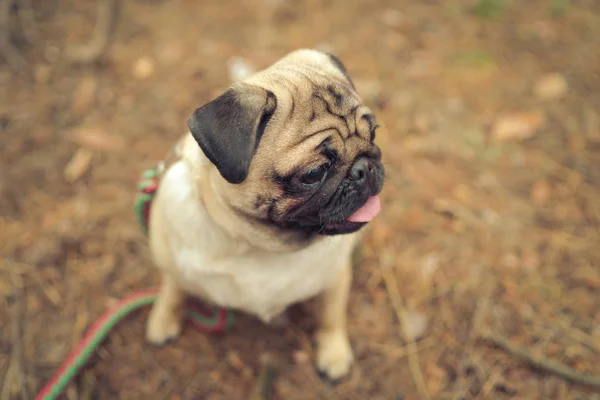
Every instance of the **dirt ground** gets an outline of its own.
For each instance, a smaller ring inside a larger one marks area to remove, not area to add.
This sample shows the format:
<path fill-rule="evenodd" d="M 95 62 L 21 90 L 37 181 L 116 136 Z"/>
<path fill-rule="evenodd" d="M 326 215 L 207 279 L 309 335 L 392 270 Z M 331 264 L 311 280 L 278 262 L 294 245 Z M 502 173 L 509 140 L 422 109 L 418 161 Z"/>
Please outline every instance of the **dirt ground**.
<path fill-rule="evenodd" d="M 122 0 L 105 50 L 95 62 L 74 63 L 66 56 L 92 39 L 100 13 L 95 2 L 79 0 L 1 0 L 0 21 L 10 32 L 0 29 L 0 205 L 0 399 L 31 399 L 48 381 L 91 324 L 114 301 L 136 290 L 156 287 L 159 278 L 151 267 L 145 240 L 131 211 L 139 173 L 161 158 L 183 131 L 190 112 L 215 96 L 229 83 L 231 57 L 240 57 L 259 69 L 294 49 L 310 46 L 334 52 L 344 61 L 361 94 L 377 113 L 387 172 L 382 215 L 376 219 L 357 257 L 348 324 L 357 361 L 350 379 L 334 387 L 320 380 L 313 368 L 310 335 L 315 321 L 301 308 L 287 327 L 270 327 L 242 314 L 231 332 L 217 336 L 205 335 L 188 326 L 178 341 L 156 350 L 142 341 L 147 308 L 128 317 L 111 334 L 67 391 L 65 399 L 246 399 L 257 379 L 260 355 L 271 350 L 281 361 L 274 389 L 276 399 L 600 399 L 600 388 L 578 384 L 491 342 L 498 337 L 573 371 L 577 376 L 600 375 L 600 19 L 600 2 L 593 0 L 482 0 L 260 1 Z"/>

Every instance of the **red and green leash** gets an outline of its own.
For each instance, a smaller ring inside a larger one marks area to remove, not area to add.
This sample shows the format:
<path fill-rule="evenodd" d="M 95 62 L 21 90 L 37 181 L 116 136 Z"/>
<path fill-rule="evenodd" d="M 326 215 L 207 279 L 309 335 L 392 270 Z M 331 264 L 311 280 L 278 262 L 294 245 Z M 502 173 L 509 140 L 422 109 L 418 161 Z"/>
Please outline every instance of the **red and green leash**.
<path fill-rule="evenodd" d="M 75 348 L 53 377 L 43 388 L 35 398 L 37 400 L 53 400 L 63 393 L 69 383 L 75 377 L 109 333 L 112 328 L 137 309 L 153 304 L 158 299 L 158 292 L 154 290 L 134 292 L 122 299 L 108 309 L 95 321 Z M 231 310 L 221 309 L 205 310 L 190 302 L 187 309 L 187 315 L 197 328 L 204 333 L 219 333 L 227 330 L 233 325 L 234 314 Z M 158 166 L 144 172 L 140 181 L 134 209 L 139 222 L 143 230 L 147 234 L 148 228 L 150 207 L 159 183 L 162 169 Z"/>

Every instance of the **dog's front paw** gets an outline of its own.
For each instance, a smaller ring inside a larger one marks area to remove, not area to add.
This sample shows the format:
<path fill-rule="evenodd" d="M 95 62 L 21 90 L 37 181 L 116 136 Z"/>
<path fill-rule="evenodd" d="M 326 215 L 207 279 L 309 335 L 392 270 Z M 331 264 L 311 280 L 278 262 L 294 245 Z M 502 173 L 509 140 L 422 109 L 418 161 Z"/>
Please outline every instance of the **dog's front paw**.
<path fill-rule="evenodd" d="M 353 360 L 353 353 L 347 335 L 340 332 L 319 332 L 316 337 L 317 345 L 316 363 L 318 371 L 326 378 L 333 382 L 338 381 L 347 376 L 350 372 Z"/>
<path fill-rule="evenodd" d="M 178 337 L 181 332 L 182 326 L 182 320 L 175 313 L 166 311 L 159 307 L 155 306 L 152 310 L 147 323 L 146 330 L 146 338 L 149 343 L 159 346 L 164 344 Z"/>

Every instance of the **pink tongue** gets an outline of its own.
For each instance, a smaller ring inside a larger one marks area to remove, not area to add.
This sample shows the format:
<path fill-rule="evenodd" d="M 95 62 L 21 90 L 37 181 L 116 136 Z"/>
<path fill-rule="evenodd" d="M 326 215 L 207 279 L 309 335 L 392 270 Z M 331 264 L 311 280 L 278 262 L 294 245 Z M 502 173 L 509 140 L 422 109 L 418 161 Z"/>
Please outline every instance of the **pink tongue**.
<path fill-rule="evenodd" d="M 379 214 L 381 206 L 379 198 L 376 196 L 371 196 L 368 200 L 363 206 L 347 219 L 352 222 L 369 222 L 375 218 Z"/>

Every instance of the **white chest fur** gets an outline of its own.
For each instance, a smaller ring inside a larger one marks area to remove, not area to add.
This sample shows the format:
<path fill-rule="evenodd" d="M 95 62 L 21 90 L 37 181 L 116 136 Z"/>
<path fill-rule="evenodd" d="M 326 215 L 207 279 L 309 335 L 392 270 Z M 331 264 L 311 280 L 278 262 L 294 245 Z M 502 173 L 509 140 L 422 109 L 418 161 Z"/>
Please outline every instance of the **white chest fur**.
<path fill-rule="evenodd" d="M 290 305 L 317 295 L 333 283 L 343 265 L 346 255 L 351 251 L 353 241 L 351 235 L 327 237 L 298 251 L 283 253 L 273 253 L 258 249 L 248 248 L 241 250 L 238 244 L 233 243 L 213 220 L 208 215 L 194 192 L 189 169 L 182 161 L 171 167 L 164 177 L 159 192 L 161 212 L 166 222 L 167 233 L 174 265 L 169 266 L 183 288 L 191 294 L 207 298 L 218 305 L 242 310 L 253 314 L 268 322 Z"/>

